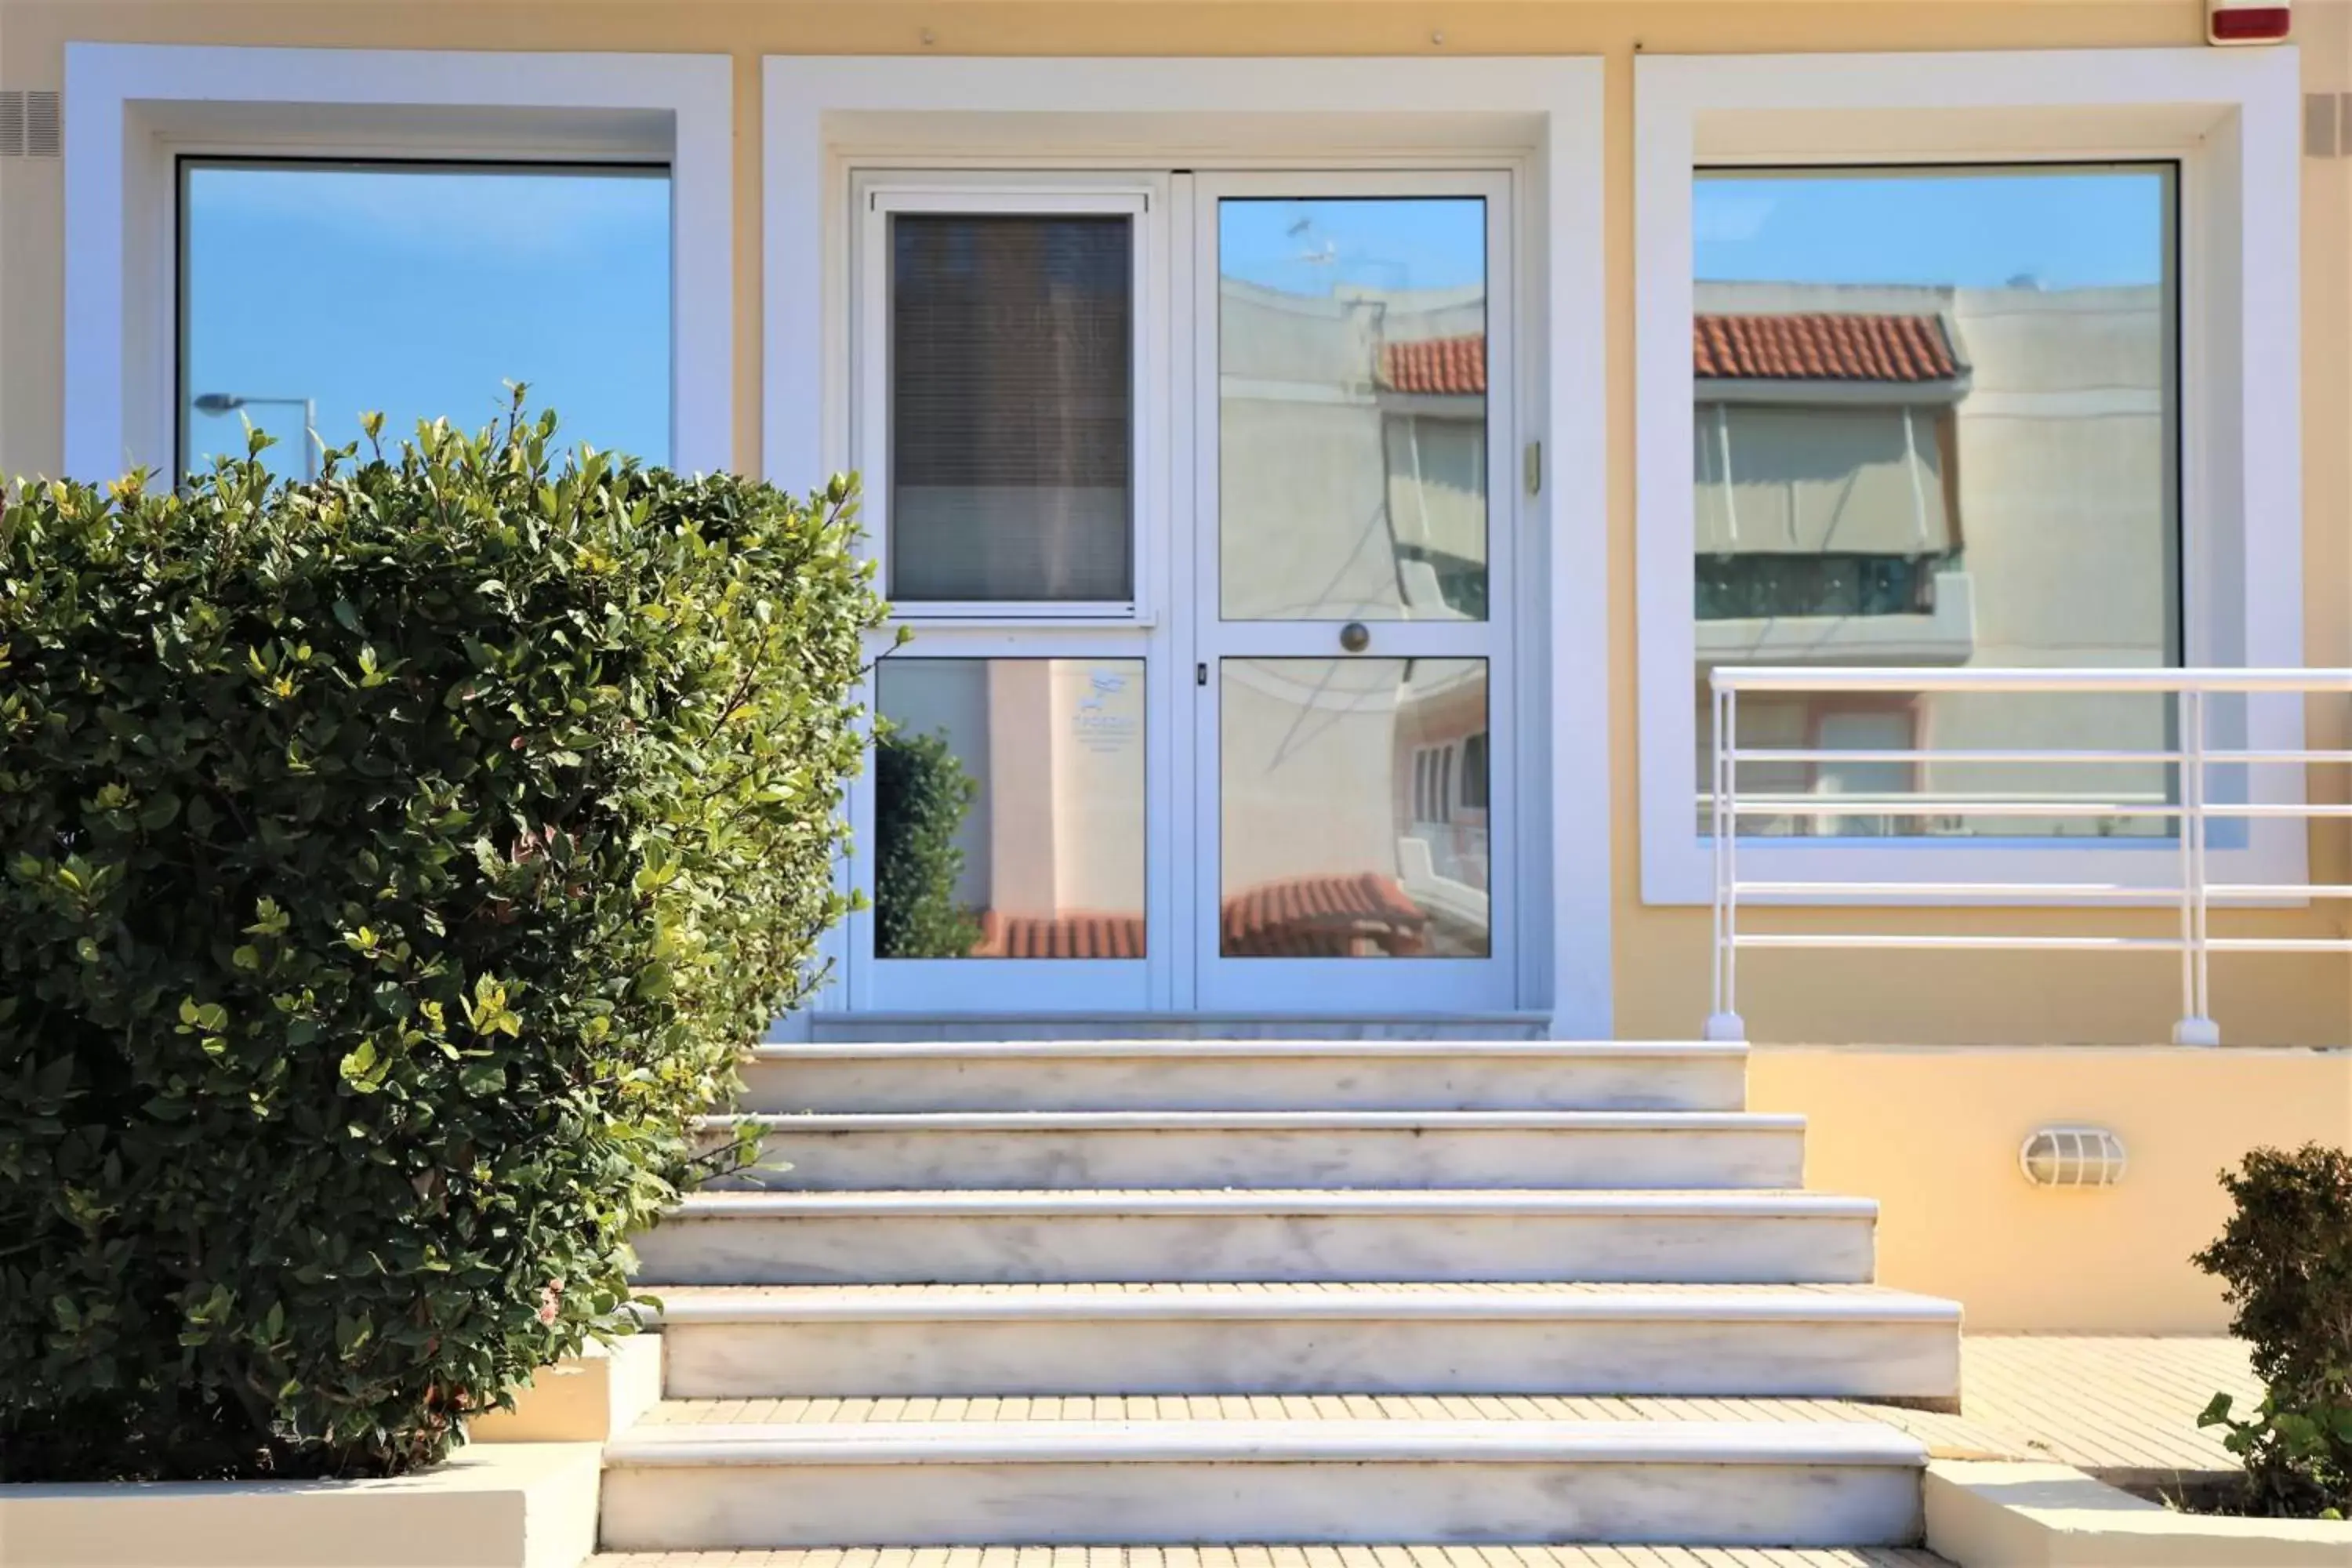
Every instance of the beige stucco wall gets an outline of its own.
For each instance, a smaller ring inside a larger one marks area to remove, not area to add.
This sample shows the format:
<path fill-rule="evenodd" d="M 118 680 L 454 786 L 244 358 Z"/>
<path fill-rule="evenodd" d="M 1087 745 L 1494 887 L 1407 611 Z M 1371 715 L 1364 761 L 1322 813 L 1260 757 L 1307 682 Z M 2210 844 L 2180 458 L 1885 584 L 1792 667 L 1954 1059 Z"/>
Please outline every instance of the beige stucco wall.
<path fill-rule="evenodd" d="M 1883 1283 L 1959 1300 L 1969 1329 L 2138 1332 L 2219 1331 L 2229 1320 L 2216 1283 L 2187 1262 L 2219 1233 L 2230 1208 L 2216 1174 L 2256 1145 L 2352 1144 L 2352 1050 L 2097 1047 L 1916 1048 L 1759 1047 L 1749 1064 L 1749 1101 L 1755 1109 L 1808 1115 L 1807 1185 L 1872 1196 L 1879 1200 L 1878 1278 Z M 2108 1189 L 2063 1190 L 2032 1186 L 2018 1169 L 2020 1145 L 2036 1128 L 2055 1124 L 2102 1126 L 2121 1138 L 2128 1158 L 2122 1182 Z"/>
<path fill-rule="evenodd" d="M 1600 54 L 1608 60 L 1607 195 L 1611 647 L 1614 953 L 1619 1031 L 1633 1036 L 1688 1035 L 1702 1017 L 1709 920 L 1702 909 L 1645 909 L 1638 897 L 1633 640 L 1633 62 L 1634 53 L 2199 45 L 2203 0 L 1620 0 L 1616 3 L 1325 0 L 1207 5 L 1114 0 L 1058 4 L 864 1 L 756 5 L 730 0 L 571 0 L 564 4 L 386 0 L 364 5 L 287 0 L 6 0 L 0 4 L 0 88 L 59 87 L 66 39 L 346 46 L 726 52 L 737 64 L 735 450 L 747 465 L 754 458 L 761 413 L 759 60 L 766 53 L 1203 54 Z M 1876 954 L 1866 960 L 1773 952 L 1746 965 L 1742 1007 L 1761 1039 L 2118 1040 L 2162 1039 L 2173 1009 L 2169 968 L 2161 959 L 2036 957 Z M 2352 338 L 2352 159 L 2305 162 L 2306 662 L 2352 666 L 2352 406 L 2344 347 Z M 11 160 L 0 168 L 0 466 L 13 472 L 48 471 L 59 461 L 60 170 L 57 163 Z M 2352 1041 L 2352 965 L 2334 956 L 2218 959 L 2216 1009 L 2231 1039 L 2311 1044 Z M 2304 0 L 2295 9 L 2308 89 L 2352 89 L 2352 16 L 2340 0 Z M 2347 929 L 2336 912 L 2241 915 L 2222 925 L 2330 935 Z M 2325 837 L 2315 875 L 2352 880 L 2340 835 Z M 2314 743 L 2346 744 L 2346 725 L 2336 714 L 2315 715 Z M 2166 916 L 2113 916 L 2106 929 L 2159 931 Z M 1833 913 L 1779 917 L 1796 926 L 1852 919 Z"/>

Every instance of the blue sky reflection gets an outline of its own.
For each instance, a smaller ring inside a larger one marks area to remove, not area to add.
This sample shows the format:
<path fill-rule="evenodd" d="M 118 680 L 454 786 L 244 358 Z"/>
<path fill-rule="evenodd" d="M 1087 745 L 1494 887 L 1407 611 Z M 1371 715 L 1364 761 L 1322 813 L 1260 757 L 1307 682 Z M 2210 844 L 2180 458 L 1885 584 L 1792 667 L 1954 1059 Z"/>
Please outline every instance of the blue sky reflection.
<path fill-rule="evenodd" d="M 383 411 L 389 438 L 435 416 L 474 427 L 503 412 L 506 381 L 529 382 L 532 406 L 556 408 L 566 437 L 667 463 L 670 446 L 670 191 L 667 171 L 454 165 L 193 164 L 185 168 L 183 191 L 183 465 L 195 468 L 244 447 L 240 414 L 204 415 L 190 405 L 206 393 L 316 400 L 320 432 L 330 447 L 359 439 L 362 412 Z M 279 473 L 301 472 L 300 409 L 258 405 L 241 412 L 281 440 L 267 456 Z"/>

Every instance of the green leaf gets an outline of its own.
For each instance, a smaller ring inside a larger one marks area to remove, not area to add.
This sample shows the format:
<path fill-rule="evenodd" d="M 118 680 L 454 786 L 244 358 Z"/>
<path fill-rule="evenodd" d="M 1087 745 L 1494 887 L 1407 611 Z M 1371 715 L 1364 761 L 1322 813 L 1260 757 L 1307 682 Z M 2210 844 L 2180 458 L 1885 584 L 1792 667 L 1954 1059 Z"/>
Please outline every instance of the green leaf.
<path fill-rule="evenodd" d="M 376 1086 L 374 1072 L 378 1063 L 377 1048 L 373 1040 L 364 1039 L 341 1059 L 339 1070 L 344 1082 L 363 1092 L 372 1091 Z"/>

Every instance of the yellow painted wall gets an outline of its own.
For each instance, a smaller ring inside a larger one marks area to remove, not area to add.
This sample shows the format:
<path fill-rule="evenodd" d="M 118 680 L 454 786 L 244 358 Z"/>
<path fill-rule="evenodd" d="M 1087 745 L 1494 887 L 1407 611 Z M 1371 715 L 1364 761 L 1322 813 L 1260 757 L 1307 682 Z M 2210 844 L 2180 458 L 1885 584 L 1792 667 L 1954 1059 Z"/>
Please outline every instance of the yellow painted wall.
<path fill-rule="evenodd" d="M 760 418 L 759 60 L 764 53 L 1595 55 L 1606 57 L 1610 494 L 1615 973 L 1621 1034 L 1687 1036 L 1703 1016 L 1708 919 L 1703 909 L 1647 909 L 1639 901 L 1633 635 L 1633 64 L 1634 53 L 2199 46 L 2203 0 L 1275 0 L 1265 3 L 812 0 L 783 4 L 706 0 L 0 0 L 0 88 L 58 87 L 67 39 L 338 46 L 727 52 L 736 63 L 736 451 L 750 463 Z M 2165 1037 L 2176 1005 L 2170 965 L 2140 957 L 1766 953 L 1745 964 L 1743 1008 L 1759 1039 L 2147 1042 Z M 2352 666 L 2352 159 L 2305 162 L 2306 663 Z M 62 256 L 58 164 L 10 160 L 0 177 L 0 469 L 43 472 L 58 462 Z M 2340 957 L 2226 957 L 2216 961 L 2217 1014 L 2233 1041 L 2352 1043 L 2352 964 Z M 2295 8 L 2308 89 L 2352 89 L 2352 7 L 2342 0 L 2305 0 Z M 2341 910 L 2232 916 L 2216 929 L 2346 934 Z M 1932 919 L 1865 911 L 1773 916 L 1791 927 L 1862 920 L 1886 930 Z M 2343 835 L 2319 837 L 2315 878 L 2352 880 Z M 2314 744 L 2352 744 L 2340 707 L 2313 713 Z M 2098 930 L 2163 931 L 2162 915 L 2101 916 Z M 1937 929 L 1966 930 L 2028 916 L 1941 916 Z M 2081 931 L 2090 917 L 2050 914 L 2032 923 Z M 2342 779 L 2314 779 L 2315 798 L 2345 799 Z"/>
<path fill-rule="evenodd" d="M 2220 1232 L 2230 1205 L 2215 1176 L 2256 1145 L 2352 1144 L 2352 1050 L 2092 1047 L 1979 1048 L 1758 1047 L 1749 1065 L 1751 1107 L 1808 1115 L 1807 1185 L 1818 1190 L 1870 1195 L 1879 1200 L 1878 1278 L 1883 1283 L 1961 1300 L 1969 1329 L 2148 1332 L 2216 1331 L 2229 1321 L 2217 1284 L 2187 1261 Z M 2032 1187 L 2018 1171 L 2019 1145 L 2037 1127 L 2057 1123 L 2100 1125 L 2118 1134 L 2128 1154 L 2124 1181 L 2104 1191 Z"/>

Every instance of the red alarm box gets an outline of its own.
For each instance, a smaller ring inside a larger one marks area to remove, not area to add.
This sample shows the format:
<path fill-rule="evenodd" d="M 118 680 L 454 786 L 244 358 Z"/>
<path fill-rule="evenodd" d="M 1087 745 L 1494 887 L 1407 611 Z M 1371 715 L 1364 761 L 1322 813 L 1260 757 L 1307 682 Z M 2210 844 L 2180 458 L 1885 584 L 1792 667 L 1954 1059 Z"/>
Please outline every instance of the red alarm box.
<path fill-rule="evenodd" d="M 2287 39 L 2291 30 L 2291 5 L 2285 0 L 2208 0 L 2208 41 L 2216 46 L 2237 46 L 2275 43 Z"/>

